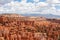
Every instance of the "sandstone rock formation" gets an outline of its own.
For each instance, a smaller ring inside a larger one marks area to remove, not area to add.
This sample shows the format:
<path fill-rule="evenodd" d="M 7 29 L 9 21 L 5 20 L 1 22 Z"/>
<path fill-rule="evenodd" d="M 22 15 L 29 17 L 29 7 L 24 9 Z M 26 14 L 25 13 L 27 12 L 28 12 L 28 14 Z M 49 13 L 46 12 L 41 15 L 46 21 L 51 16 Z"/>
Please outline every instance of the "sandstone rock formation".
<path fill-rule="evenodd" d="M 49 19 L 42 17 L 26 17 L 16 14 L 10 14 L 6 15 L 8 14 L 2 14 L 4 15 L 0 15 L 0 40 L 60 40 L 60 21 L 56 19 L 54 21 L 53 19 Z M 59 22 L 58 23 L 58 21 L 59 21 Z"/>

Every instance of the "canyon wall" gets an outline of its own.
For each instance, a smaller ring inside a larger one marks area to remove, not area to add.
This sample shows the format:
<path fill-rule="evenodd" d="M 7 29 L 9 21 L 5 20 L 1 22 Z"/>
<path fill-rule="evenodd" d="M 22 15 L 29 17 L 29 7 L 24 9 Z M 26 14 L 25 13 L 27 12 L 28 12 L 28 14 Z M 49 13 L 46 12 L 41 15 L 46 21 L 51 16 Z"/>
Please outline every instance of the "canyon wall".
<path fill-rule="evenodd" d="M 49 18 L 49 20 L 45 18 L 41 17 L 37 18 L 39 17 L 32 17 L 34 18 L 30 17 L 26 17 L 17 15 L 13 15 L 15 16 L 11 15 L 3 15 L 1 16 L 0 17 L 0 40 L 60 40 L 60 23 L 55 21 L 53 22 L 54 21 L 50 21 L 53 19 L 50 20 Z M 12 17 L 10 16 L 14 16 Z M 16 18 L 16 16 L 17 16 L 17 17 Z M 56 20 L 57 20 L 57 19 L 56 18 Z"/>

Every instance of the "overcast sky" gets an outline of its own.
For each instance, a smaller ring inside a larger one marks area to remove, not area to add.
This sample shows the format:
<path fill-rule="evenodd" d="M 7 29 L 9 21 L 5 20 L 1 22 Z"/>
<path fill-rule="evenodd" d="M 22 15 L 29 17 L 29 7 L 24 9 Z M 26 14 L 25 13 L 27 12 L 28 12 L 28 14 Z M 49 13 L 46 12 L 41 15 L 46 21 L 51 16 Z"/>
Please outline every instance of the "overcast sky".
<path fill-rule="evenodd" d="M 32 13 L 37 14 L 35 13 L 42 14 L 47 14 L 60 15 L 60 1 L 58 0 L 0 0 L 0 13 L 14 13 L 27 14 L 25 13 L 32 14 L 30 13 L 34 14 Z"/>

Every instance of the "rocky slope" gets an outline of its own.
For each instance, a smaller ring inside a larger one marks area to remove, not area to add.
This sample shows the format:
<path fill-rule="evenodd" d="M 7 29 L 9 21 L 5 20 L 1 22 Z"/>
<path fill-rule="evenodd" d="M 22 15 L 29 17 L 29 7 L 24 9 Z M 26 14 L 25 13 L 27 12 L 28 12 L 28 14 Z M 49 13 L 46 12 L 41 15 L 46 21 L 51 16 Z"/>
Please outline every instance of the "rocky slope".
<path fill-rule="evenodd" d="M 2 14 L 4 15 L 0 15 L 0 40 L 60 40 L 60 21 L 56 19 L 52 20 L 54 19 L 49 19 L 42 17 L 26 17 L 16 14 Z"/>

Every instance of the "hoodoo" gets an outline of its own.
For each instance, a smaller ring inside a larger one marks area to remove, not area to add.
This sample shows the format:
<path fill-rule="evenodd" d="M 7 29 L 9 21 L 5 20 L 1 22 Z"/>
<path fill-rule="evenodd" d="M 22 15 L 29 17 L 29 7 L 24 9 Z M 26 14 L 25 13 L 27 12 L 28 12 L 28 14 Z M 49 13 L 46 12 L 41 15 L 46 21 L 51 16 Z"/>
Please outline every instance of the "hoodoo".
<path fill-rule="evenodd" d="M 53 19 L 49 19 L 49 21 L 47 18 L 41 17 L 29 17 L 23 16 L 16 14 L 2 14 L 4 15 L 0 15 L 0 40 L 56 40 L 60 39 L 60 23 L 55 21 L 58 21 L 56 18 L 53 22 Z"/>

